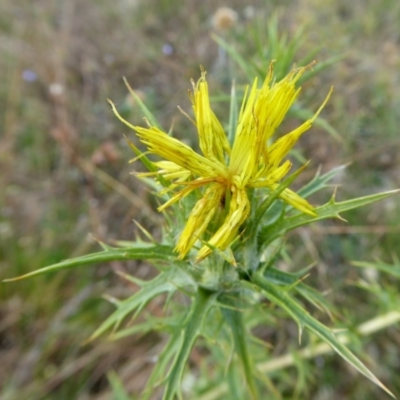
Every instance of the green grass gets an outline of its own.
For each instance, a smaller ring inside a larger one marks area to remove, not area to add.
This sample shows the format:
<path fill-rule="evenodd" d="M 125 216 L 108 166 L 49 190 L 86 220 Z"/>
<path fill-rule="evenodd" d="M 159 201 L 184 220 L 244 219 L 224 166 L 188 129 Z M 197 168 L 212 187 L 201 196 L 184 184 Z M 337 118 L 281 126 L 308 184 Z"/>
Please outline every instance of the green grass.
<path fill-rule="evenodd" d="M 116 193 L 114 178 L 143 200 L 150 201 L 147 191 L 128 173 L 134 168 L 126 163 L 132 156 L 121 134 L 137 140 L 115 120 L 105 101 L 108 97 L 124 108 L 132 122 L 142 124 L 142 114 L 127 101 L 122 76 L 126 76 L 133 88 L 139 90 L 166 130 L 174 122 L 174 134 L 195 142 L 195 132 L 176 108 L 177 104 L 189 112 L 189 101 L 184 95 L 191 77 L 198 78 L 200 64 L 205 65 L 214 95 L 228 92 L 232 78 L 240 85 L 246 82 L 243 71 L 232 58 L 220 59 L 217 45 L 210 35 L 215 6 L 195 1 L 138 1 L 62 3 L 3 0 L 0 15 L 0 104 L 0 209 L 0 275 L 2 279 L 25 273 L 66 258 L 84 254 L 97 245 L 87 238 L 89 233 L 103 240 L 132 238 L 137 231 L 131 219 L 136 219 L 156 236 L 160 233 L 155 213 L 144 213 L 135 196 Z M 259 1 L 251 3 L 257 10 L 255 19 L 245 19 L 243 2 L 233 0 L 230 4 L 239 14 L 239 20 L 233 30 L 219 35 L 249 63 L 253 61 L 262 73 L 273 53 L 269 45 L 274 17 L 280 35 L 293 39 L 301 26 L 304 38 L 292 60 L 297 63 L 316 48 L 321 48 L 314 58 L 322 62 L 344 54 L 344 58 L 312 78 L 305 86 L 306 102 L 300 106 L 315 108 L 333 84 L 335 92 L 322 117 L 343 137 L 340 143 L 321 126 L 315 126 L 300 143 L 304 158 L 313 160 L 303 179 L 311 178 L 320 164 L 323 171 L 348 162 L 353 162 L 337 182 L 339 200 L 399 187 L 398 127 L 400 122 L 399 37 L 400 4 L 397 0 L 373 1 L 302 1 L 297 2 Z M 1 399 L 110 399 L 111 386 L 106 375 L 114 369 L 129 394 L 139 393 L 152 367 L 150 360 L 160 336 L 132 337 L 110 344 L 105 338 L 86 346 L 81 345 L 113 308 L 99 297 L 106 293 L 116 297 L 128 296 L 135 288 L 117 278 L 113 271 L 125 270 L 145 279 L 153 275 L 151 268 L 140 262 L 105 265 L 0 286 L 0 365 Z M 399 301 L 398 285 L 384 274 L 369 282 L 364 271 L 350 265 L 351 260 L 370 261 L 378 257 L 390 263 L 397 249 L 400 226 L 399 200 L 394 198 L 346 215 L 349 225 L 337 221 L 293 234 L 287 242 L 293 259 L 281 267 L 297 270 L 317 261 L 308 283 L 322 290 L 334 290 L 328 295 L 338 308 L 344 326 L 354 326 L 397 305 Z M 383 394 L 349 369 L 337 357 L 319 356 L 316 360 L 298 361 L 296 366 L 274 372 L 269 378 L 283 398 L 310 398 L 320 399 L 352 398 L 375 399 Z M 353 344 L 381 380 L 398 396 L 400 389 L 396 373 L 399 369 L 398 331 L 391 328 Z M 276 348 L 268 353 L 273 357 L 287 352 L 297 343 L 290 324 L 272 325 L 266 340 Z M 20 78 L 25 70 L 33 70 L 38 78 L 31 83 Z M 48 90 L 55 82 L 65 88 L 62 95 L 51 95 Z M 170 56 L 162 53 L 164 43 L 174 46 Z M 202 369 L 201 358 L 193 358 L 193 369 Z M 220 103 L 219 115 L 228 111 L 229 104 Z M 202 384 L 205 388 L 218 380 L 211 376 Z M 87 169 L 95 164 L 103 175 Z M 359 286 L 359 282 L 368 282 L 368 289 Z M 155 314 L 162 305 L 154 304 Z M 317 196 L 312 201 L 322 203 Z M 111 153 L 104 150 L 104 142 Z"/>

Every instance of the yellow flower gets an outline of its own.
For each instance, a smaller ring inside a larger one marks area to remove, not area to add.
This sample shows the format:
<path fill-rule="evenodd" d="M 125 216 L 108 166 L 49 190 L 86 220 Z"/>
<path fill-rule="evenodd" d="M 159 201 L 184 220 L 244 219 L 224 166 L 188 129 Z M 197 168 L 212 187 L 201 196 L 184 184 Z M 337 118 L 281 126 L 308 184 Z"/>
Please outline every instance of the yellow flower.
<path fill-rule="evenodd" d="M 204 187 L 202 197 L 195 205 L 181 234 L 175 249 L 181 259 L 185 257 L 197 240 L 201 239 L 212 220 L 216 219 L 222 204 L 227 203 L 227 213 L 225 219 L 198 252 L 196 261 L 203 259 L 211 253 L 213 247 L 223 250 L 227 248 L 238 234 L 238 230 L 250 214 L 250 205 L 247 192 L 248 188 L 267 188 L 272 191 L 276 190 L 280 181 L 288 172 L 291 167 L 291 162 L 283 159 L 304 132 L 308 130 L 328 100 L 332 90 L 314 116 L 291 132 L 281 137 L 272 144 L 268 143 L 301 90 L 294 86 L 307 67 L 294 70 L 278 83 L 273 80 L 272 63 L 261 89 L 257 87 L 257 78 L 251 88 L 247 88 L 241 107 L 233 146 L 231 147 L 221 124 L 211 109 L 205 71 L 202 70 L 201 77 L 197 83 L 192 82 L 193 90 L 190 96 L 192 102 L 202 156 L 185 144 L 153 126 L 146 128 L 131 125 L 120 116 L 111 102 L 112 108 L 119 119 L 136 131 L 141 142 L 147 146 L 149 152 L 158 155 L 167 161 L 156 162 L 157 172 L 137 174 L 141 176 L 162 175 L 165 179 L 172 182 L 167 191 L 180 187 L 165 204 L 158 208 L 160 212 L 196 189 Z M 279 197 L 295 208 L 309 215 L 316 215 L 313 206 L 290 189 L 285 189 Z"/>

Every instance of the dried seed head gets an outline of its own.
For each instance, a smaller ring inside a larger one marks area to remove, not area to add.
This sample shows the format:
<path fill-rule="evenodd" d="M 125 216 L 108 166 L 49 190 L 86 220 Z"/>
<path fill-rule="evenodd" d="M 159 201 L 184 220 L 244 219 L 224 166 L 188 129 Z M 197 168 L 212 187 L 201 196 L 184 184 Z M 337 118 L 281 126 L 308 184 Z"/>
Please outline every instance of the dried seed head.
<path fill-rule="evenodd" d="M 219 7 L 215 13 L 212 18 L 212 22 L 214 29 L 215 29 L 222 32 L 230 29 L 234 26 L 238 19 L 238 15 L 233 9 L 226 7 Z"/>

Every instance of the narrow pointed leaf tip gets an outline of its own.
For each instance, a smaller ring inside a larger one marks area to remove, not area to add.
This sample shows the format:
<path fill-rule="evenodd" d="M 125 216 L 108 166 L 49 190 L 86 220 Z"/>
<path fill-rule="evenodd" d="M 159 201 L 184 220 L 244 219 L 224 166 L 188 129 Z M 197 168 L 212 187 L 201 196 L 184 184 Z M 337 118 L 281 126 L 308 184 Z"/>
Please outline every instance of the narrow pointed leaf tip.
<path fill-rule="evenodd" d="M 294 297 L 292 297 L 288 291 L 284 291 L 278 286 L 270 282 L 259 273 L 255 273 L 252 278 L 253 284 L 262 290 L 264 294 L 270 301 L 286 311 L 297 323 L 300 330 L 305 327 L 316 335 L 330 346 L 338 354 L 361 373 L 382 389 L 392 397 L 396 398 L 392 392 L 355 356 L 333 333 L 331 330 L 310 315 Z"/>
<path fill-rule="evenodd" d="M 18 277 L 3 280 L 3 282 L 11 282 L 25 279 L 44 274 L 56 271 L 89 265 L 98 264 L 103 262 L 107 262 L 121 260 L 146 259 L 154 259 L 170 261 L 177 259 L 171 248 L 172 247 L 160 245 L 148 245 L 144 244 L 141 246 L 137 246 L 130 248 L 108 248 L 104 251 L 70 259 L 31 272 Z"/>
<path fill-rule="evenodd" d="M 387 198 L 391 197 L 400 193 L 400 189 L 384 192 L 339 202 L 335 201 L 334 197 L 327 203 L 315 209 L 317 216 L 302 214 L 291 216 L 285 219 L 271 227 L 266 227 L 266 229 L 261 231 L 262 240 L 265 247 L 266 246 L 278 237 L 281 236 L 290 231 L 301 226 L 308 225 L 314 222 L 330 218 L 336 218 L 343 219 L 340 215 L 341 213 L 383 200 Z"/>
<path fill-rule="evenodd" d="M 163 211 L 196 190 L 200 197 L 187 218 L 187 222 L 178 239 L 175 249 L 181 259 L 186 257 L 195 244 L 202 241 L 206 232 L 208 236 L 206 245 L 201 246 L 196 256 L 196 261 L 201 261 L 216 249 L 223 251 L 229 247 L 238 235 L 240 228 L 250 215 L 251 207 L 249 192 L 251 188 L 266 188 L 273 192 L 279 188 L 280 183 L 291 168 L 291 163 L 286 158 L 292 148 L 300 138 L 312 125 L 329 99 L 332 92 L 332 88 L 315 114 L 298 127 L 269 144 L 301 90 L 295 86 L 301 77 L 314 63 L 302 68 L 295 69 L 279 81 L 274 80 L 272 62 L 266 78 L 259 89 L 255 78 L 251 87 L 245 93 L 240 110 L 235 119 L 230 121 L 229 137 L 211 107 L 205 69 L 201 66 L 201 78 L 196 82 L 192 81 L 193 90 L 190 94 L 194 116 L 193 122 L 197 129 L 200 153 L 161 130 L 142 103 L 140 106 L 149 121 L 148 127 L 134 126 L 121 117 L 113 103 L 109 102 L 114 113 L 120 121 L 136 132 L 139 139 L 147 148 L 147 152 L 160 156 L 164 161 L 154 163 L 157 170 L 145 176 L 152 176 L 159 181 L 162 177 L 168 183 L 165 190 L 172 194 L 170 198 L 158 211 Z M 307 200 L 288 188 L 284 188 L 279 194 L 279 198 L 304 214 L 315 216 L 315 209 Z M 226 199 L 229 198 L 224 219 L 217 218 Z M 135 94 L 128 85 L 129 90 L 136 99 Z M 214 224 L 214 220 L 220 220 L 219 224 Z"/>

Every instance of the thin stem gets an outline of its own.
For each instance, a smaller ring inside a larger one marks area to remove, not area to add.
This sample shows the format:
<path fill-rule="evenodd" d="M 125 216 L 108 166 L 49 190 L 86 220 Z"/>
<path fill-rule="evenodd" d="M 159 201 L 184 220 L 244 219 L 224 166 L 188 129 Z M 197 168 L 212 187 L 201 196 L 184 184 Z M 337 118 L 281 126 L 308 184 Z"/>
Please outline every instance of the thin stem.
<path fill-rule="evenodd" d="M 182 340 L 176 357 L 170 371 L 167 379 L 167 383 L 163 399 L 166 400 L 174 400 L 176 392 L 179 392 L 180 383 L 184 369 L 186 365 L 192 349 L 199 334 L 200 328 L 212 304 L 215 295 L 214 293 L 201 288 L 199 288 L 196 297 L 192 303 L 192 307 L 188 315 L 186 320 L 183 324 L 183 328 L 181 334 Z"/>

